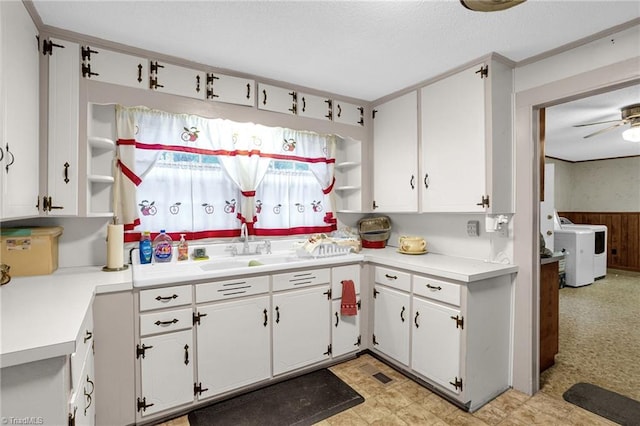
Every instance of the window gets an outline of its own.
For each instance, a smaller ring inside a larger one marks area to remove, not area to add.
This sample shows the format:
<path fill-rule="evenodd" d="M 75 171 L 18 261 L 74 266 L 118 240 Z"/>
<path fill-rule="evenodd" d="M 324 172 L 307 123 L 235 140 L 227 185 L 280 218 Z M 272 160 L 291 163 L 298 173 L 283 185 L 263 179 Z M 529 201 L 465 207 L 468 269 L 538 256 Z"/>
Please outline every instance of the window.
<path fill-rule="evenodd" d="M 271 128 L 250 123 L 241 123 L 182 114 L 171 114 L 139 107 L 129 108 L 117 106 L 118 150 L 118 178 L 115 204 L 119 221 L 125 224 L 127 241 L 136 241 L 143 230 L 155 232 L 164 229 L 175 238 L 181 233 L 189 234 L 189 239 L 238 236 L 241 223 L 247 222 L 250 233 L 258 235 L 289 235 L 331 231 L 337 226 L 332 211 L 333 168 L 335 161 L 335 137 L 280 128 Z"/>

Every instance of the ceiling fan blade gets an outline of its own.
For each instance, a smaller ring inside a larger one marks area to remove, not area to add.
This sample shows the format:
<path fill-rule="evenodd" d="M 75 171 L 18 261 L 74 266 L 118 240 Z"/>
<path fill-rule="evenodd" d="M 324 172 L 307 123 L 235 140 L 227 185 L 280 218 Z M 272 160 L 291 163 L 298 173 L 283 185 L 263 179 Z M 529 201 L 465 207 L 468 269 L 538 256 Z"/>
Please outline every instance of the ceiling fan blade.
<path fill-rule="evenodd" d="M 584 139 L 592 137 L 603 133 L 625 124 L 624 122 L 621 122 L 606 128 L 600 130 L 585 136 L 584 135 Z"/>
<path fill-rule="evenodd" d="M 573 127 L 581 127 L 594 125 L 601 124 L 617 122 L 622 122 L 626 120 L 622 120 L 618 119 L 619 120 L 612 120 L 596 122 L 588 123 L 583 124 L 573 125 Z"/>

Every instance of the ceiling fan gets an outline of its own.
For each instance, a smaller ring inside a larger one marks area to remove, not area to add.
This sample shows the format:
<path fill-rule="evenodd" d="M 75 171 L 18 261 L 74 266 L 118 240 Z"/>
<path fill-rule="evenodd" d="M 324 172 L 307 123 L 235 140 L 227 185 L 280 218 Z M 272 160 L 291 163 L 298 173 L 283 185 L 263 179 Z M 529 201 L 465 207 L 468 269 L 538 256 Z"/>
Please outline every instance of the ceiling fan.
<path fill-rule="evenodd" d="M 640 142 L 640 103 L 626 106 L 621 108 L 621 120 L 612 120 L 575 125 L 572 127 L 581 127 L 609 123 L 615 123 L 615 124 L 584 136 L 584 138 L 589 138 L 608 131 L 626 124 L 630 124 L 630 128 L 623 132 L 623 139 L 635 142 Z"/>
<path fill-rule="evenodd" d="M 473 11 L 486 12 L 501 11 L 512 7 L 522 3 L 527 0 L 460 0 L 460 3 L 466 8 Z"/>

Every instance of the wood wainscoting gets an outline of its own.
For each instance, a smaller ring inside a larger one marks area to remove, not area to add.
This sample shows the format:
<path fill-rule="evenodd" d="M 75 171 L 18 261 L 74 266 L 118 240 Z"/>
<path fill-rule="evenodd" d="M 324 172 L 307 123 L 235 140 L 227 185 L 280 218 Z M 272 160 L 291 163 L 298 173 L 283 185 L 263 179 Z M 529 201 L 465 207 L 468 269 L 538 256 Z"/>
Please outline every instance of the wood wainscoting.
<path fill-rule="evenodd" d="M 565 217 L 576 224 L 607 225 L 607 267 L 610 268 L 627 270 L 640 272 L 640 212 L 558 212 L 560 216 Z"/>

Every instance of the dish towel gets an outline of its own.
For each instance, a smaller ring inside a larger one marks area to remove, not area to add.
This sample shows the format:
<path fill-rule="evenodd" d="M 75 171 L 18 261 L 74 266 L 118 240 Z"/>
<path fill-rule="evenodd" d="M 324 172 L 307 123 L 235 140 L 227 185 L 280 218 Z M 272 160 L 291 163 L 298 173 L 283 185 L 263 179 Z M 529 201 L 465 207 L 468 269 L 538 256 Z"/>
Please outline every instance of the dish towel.
<path fill-rule="evenodd" d="M 341 280 L 342 286 L 342 294 L 341 311 L 341 315 L 346 316 L 353 316 L 357 315 L 357 303 L 356 299 L 355 286 L 353 280 Z"/>

